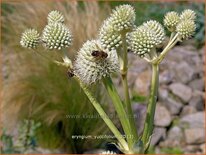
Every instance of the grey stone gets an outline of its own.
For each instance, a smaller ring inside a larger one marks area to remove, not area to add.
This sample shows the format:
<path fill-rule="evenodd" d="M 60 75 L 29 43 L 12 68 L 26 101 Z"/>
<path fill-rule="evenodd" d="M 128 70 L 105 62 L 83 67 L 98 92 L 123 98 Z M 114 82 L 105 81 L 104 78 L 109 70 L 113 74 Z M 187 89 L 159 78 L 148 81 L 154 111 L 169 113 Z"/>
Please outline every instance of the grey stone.
<path fill-rule="evenodd" d="M 165 127 L 170 125 L 170 124 L 172 120 L 172 119 L 169 112 L 166 107 L 163 106 L 159 104 L 157 104 L 155 115 L 154 120 L 154 124 L 157 126 Z"/>
<path fill-rule="evenodd" d="M 204 128 L 205 124 L 204 126 L 205 122 L 205 113 L 203 112 L 196 112 L 198 113 L 191 114 L 184 116 L 180 119 L 180 125 L 192 128 Z"/>
<path fill-rule="evenodd" d="M 190 82 L 189 85 L 192 89 L 203 91 L 204 89 L 204 79 L 203 78 L 201 79 L 196 79 Z"/>
<path fill-rule="evenodd" d="M 186 105 L 188 106 L 184 106 L 182 112 L 181 111 L 181 116 L 183 116 L 195 113 L 198 111 L 192 106 Z"/>
<path fill-rule="evenodd" d="M 203 111 L 204 109 L 204 101 L 202 96 L 200 95 L 195 95 L 197 96 L 193 96 L 190 101 L 189 104 L 189 105 L 194 107 L 195 108 L 199 111 Z"/>
<path fill-rule="evenodd" d="M 179 113 L 183 106 L 183 104 L 175 99 L 174 99 L 170 97 L 168 97 L 164 102 L 165 105 L 169 110 L 172 115 L 180 114 Z"/>
<path fill-rule="evenodd" d="M 160 100 L 164 100 L 168 98 L 168 93 L 169 95 L 167 88 L 165 88 L 161 86 L 160 86 L 158 90 L 158 96 Z"/>
<path fill-rule="evenodd" d="M 161 139 L 165 139 L 166 135 L 166 130 L 167 129 L 163 128 L 156 127 L 153 132 L 151 141 L 151 145 L 153 146 L 157 144 Z"/>
<path fill-rule="evenodd" d="M 195 74 L 194 70 L 187 62 L 183 61 L 181 62 L 176 64 L 176 67 L 174 68 L 175 70 L 175 78 L 178 79 L 176 80 L 181 82 L 183 83 L 187 83 L 192 80 L 192 79 Z"/>
<path fill-rule="evenodd" d="M 147 70 L 148 71 L 145 71 L 141 73 L 137 76 L 137 78 L 135 82 L 134 89 L 138 94 L 146 96 L 149 94 L 149 88 L 150 84 L 151 72 Z"/>
<path fill-rule="evenodd" d="M 139 104 L 133 103 L 132 106 L 133 111 L 136 123 L 136 127 L 138 128 L 138 134 L 141 134 L 143 130 L 144 126 L 144 124 L 146 116 L 146 112 L 147 108 L 145 104 Z"/>
<path fill-rule="evenodd" d="M 165 141 L 160 142 L 160 146 L 163 147 L 180 147 L 182 144 L 184 140 L 184 137 L 183 132 L 181 128 L 177 126 L 172 127 L 168 132 L 168 135 L 166 139 L 165 140 Z"/>
<path fill-rule="evenodd" d="M 204 142 L 205 142 L 205 133 L 204 128 L 192 128 L 188 129 L 185 129 L 184 134 L 185 132 L 185 137 L 187 145 L 188 144 L 200 144 Z"/>
<path fill-rule="evenodd" d="M 171 82 L 172 82 L 174 76 L 173 72 L 171 72 L 168 70 L 164 70 L 164 71 L 160 73 L 159 78 L 160 85 L 161 84 L 167 84 Z"/>
<path fill-rule="evenodd" d="M 200 149 L 199 145 L 186 145 L 186 147 L 185 145 L 183 149 L 185 154 L 200 154 L 199 150 L 200 152 Z"/>
<path fill-rule="evenodd" d="M 183 102 L 187 103 L 190 99 L 192 95 L 192 89 L 189 87 L 181 83 L 174 83 L 169 86 L 169 87 L 173 94 L 179 97 Z"/>

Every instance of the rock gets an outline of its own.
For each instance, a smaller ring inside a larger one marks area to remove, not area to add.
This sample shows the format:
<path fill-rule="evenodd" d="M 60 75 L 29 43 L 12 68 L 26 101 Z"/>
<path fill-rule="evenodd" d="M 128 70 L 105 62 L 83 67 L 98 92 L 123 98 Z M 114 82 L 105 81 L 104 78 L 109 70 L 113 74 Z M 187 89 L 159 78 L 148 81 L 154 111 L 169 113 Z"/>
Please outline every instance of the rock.
<path fill-rule="evenodd" d="M 176 126 L 172 127 L 168 132 L 168 135 L 165 141 L 160 142 L 160 146 L 163 147 L 180 147 L 182 145 L 183 139 L 184 138 L 183 133 L 180 127 Z"/>
<path fill-rule="evenodd" d="M 153 132 L 151 141 L 151 145 L 153 146 L 157 144 L 161 139 L 165 139 L 166 135 L 166 130 L 167 129 L 163 128 L 156 127 Z"/>
<path fill-rule="evenodd" d="M 136 123 L 138 130 L 138 134 L 141 134 L 143 130 L 144 126 L 144 124 L 146 116 L 146 112 L 147 108 L 145 104 L 137 104 L 133 103 L 132 106 L 133 111 Z"/>
<path fill-rule="evenodd" d="M 205 113 L 203 112 L 196 112 L 198 113 L 190 114 L 185 116 L 180 119 L 180 125 L 183 125 L 184 128 L 185 125 L 191 128 L 203 128 L 205 127 L 204 123 L 205 125 L 205 118 L 204 120 L 205 116 Z"/>
<path fill-rule="evenodd" d="M 181 116 L 183 116 L 195 113 L 198 111 L 192 106 L 187 105 L 187 106 L 184 107 L 181 113 Z"/>
<path fill-rule="evenodd" d="M 151 76 L 151 72 L 147 70 L 148 71 L 145 71 L 141 73 L 137 76 L 137 78 L 135 82 L 134 90 L 139 94 L 145 96 L 147 96 L 149 93 L 150 80 Z"/>
<path fill-rule="evenodd" d="M 176 67 L 174 68 L 175 72 L 175 78 L 178 79 L 176 80 L 181 82 L 183 83 L 187 83 L 192 80 L 195 74 L 194 70 L 187 62 L 183 61 L 181 62 L 176 64 Z"/>
<path fill-rule="evenodd" d="M 205 142 L 205 133 L 204 128 L 192 128 L 188 129 L 185 129 L 184 134 L 185 132 L 185 137 L 187 145 L 188 144 L 200 144 L 204 142 Z"/>
<path fill-rule="evenodd" d="M 190 101 L 189 104 L 189 105 L 194 107 L 195 108 L 199 111 L 203 111 L 204 109 L 204 101 L 202 96 L 198 95 L 194 96 L 193 96 Z"/>
<path fill-rule="evenodd" d="M 179 113 L 183 106 L 183 104 L 177 100 L 170 97 L 168 97 L 165 101 L 164 103 L 165 105 L 169 110 L 172 115 L 175 115 Z"/>
<path fill-rule="evenodd" d="M 161 86 L 160 86 L 158 90 L 158 97 L 159 99 L 164 101 L 164 100 L 168 98 L 168 93 L 169 95 L 167 88 L 165 88 Z"/>
<path fill-rule="evenodd" d="M 155 125 L 158 126 L 164 127 L 169 126 L 172 120 L 172 119 L 169 112 L 166 107 L 165 107 L 161 105 L 157 104 L 155 115 L 154 122 Z"/>
<path fill-rule="evenodd" d="M 199 150 L 200 152 L 200 148 L 199 145 L 187 145 L 182 149 L 184 149 L 184 153 L 187 154 L 200 154 Z"/>
<path fill-rule="evenodd" d="M 131 87 L 133 86 L 136 79 L 138 75 L 138 73 L 134 72 L 129 70 L 128 73 L 127 77 L 128 79 L 128 86 Z"/>
<path fill-rule="evenodd" d="M 169 86 L 169 87 L 173 94 L 179 97 L 183 102 L 187 103 L 190 99 L 192 95 L 192 91 L 191 88 L 181 83 L 174 83 Z"/>
<path fill-rule="evenodd" d="M 201 144 L 200 147 L 201 150 L 204 155 L 206 152 L 206 144 L 204 143 L 205 144 Z"/>
<path fill-rule="evenodd" d="M 181 128 L 177 126 L 175 126 L 171 128 L 168 132 L 168 139 L 172 140 L 176 140 L 181 141 L 183 137 L 183 133 Z"/>
<path fill-rule="evenodd" d="M 192 89 L 203 91 L 204 89 L 204 79 L 203 78 L 201 79 L 196 79 L 190 82 L 189 85 Z"/>
<path fill-rule="evenodd" d="M 173 72 L 171 72 L 168 70 L 164 70 L 164 71 L 160 73 L 159 78 L 160 85 L 161 84 L 167 84 L 171 82 L 172 82 L 174 76 Z"/>

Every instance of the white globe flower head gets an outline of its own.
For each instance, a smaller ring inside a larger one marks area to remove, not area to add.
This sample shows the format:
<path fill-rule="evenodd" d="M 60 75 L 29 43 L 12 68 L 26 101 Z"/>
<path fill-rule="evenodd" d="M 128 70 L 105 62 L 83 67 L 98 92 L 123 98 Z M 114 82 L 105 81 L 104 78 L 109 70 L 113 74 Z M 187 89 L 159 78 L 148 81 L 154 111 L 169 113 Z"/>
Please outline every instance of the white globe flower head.
<path fill-rule="evenodd" d="M 193 10 L 188 9 L 184 10 L 181 14 L 180 17 L 181 20 L 195 20 L 196 18 L 196 14 Z"/>
<path fill-rule="evenodd" d="M 105 20 L 103 24 L 100 29 L 99 36 L 100 41 L 103 47 L 106 49 L 110 50 L 110 51 L 118 48 L 122 43 L 121 39 L 121 35 L 116 31 L 114 29 L 113 25 L 111 24 L 111 20 Z"/>
<path fill-rule="evenodd" d="M 141 57 L 145 57 L 145 55 L 150 53 L 152 49 L 157 48 L 155 47 L 159 44 L 158 39 L 155 33 L 151 30 L 143 26 L 139 26 L 132 32 L 127 35 L 127 40 L 129 47 L 130 50 Z"/>
<path fill-rule="evenodd" d="M 136 16 L 134 8 L 130 5 L 126 5 L 128 4 L 124 5 L 121 5 L 115 8 L 112 13 L 109 20 L 111 20 L 115 30 L 119 32 L 124 31 L 131 31 L 133 28 L 135 20 L 135 14 Z"/>
<path fill-rule="evenodd" d="M 37 30 L 33 29 L 28 29 L 24 31 L 21 37 L 20 44 L 22 47 L 32 49 L 36 48 L 40 41 L 40 36 Z"/>
<path fill-rule="evenodd" d="M 47 19 L 49 24 L 52 23 L 56 22 L 59 23 L 64 23 L 64 17 L 59 11 L 55 10 L 53 11 L 51 11 L 48 15 Z"/>
<path fill-rule="evenodd" d="M 109 76 L 110 74 L 119 70 L 119 64 L 117 55 L 116 51 L 109 51 L 102 48 L 100 42 L 96 40 L 90 40 L 92 41 L 87 41 L 87 42 L 83 44 L 83 46 L 78 53 L 76 59 L 74 63 L 74 74 L 84 83 L 88 85 L 89 85 L 96 82 L 100 80 L 104 77 Z"/>
<path fill-rule="evenodd" d="M 49 24 L 44 28 L 42 36 L 42 40 L 46 48 L 51 50 L 54 49 L 61 50 L 63 48 L 69 47 L 71 45 L 72 41 L 72 36 L 70 31 L 64 24 L 58 23 L 52 23 L 50 24 Z"/>
<path fill-rule="evenodd" d="M 180 18 L 178 13 L 174 11 L 170 11 L 172 12 L 169 12 L 165 15 L 164 20 L 164 24 L 168 29 L 169 31 L 174 32 L 178 23 L 180 22 Z"/>
<path fill-rule="evenodd" d="M 177 29 L 176 30 L 180 37 L 180 39 L 186 39 L 184 40 L 188 39 L 194 35 L 196 29 L 196 25 L 194 21 L 192 20 L 184 20 L 182 21 L 177 25 Z"/>
<path fill-rule="evenodd" d="M 165 31 L 162 25 L 158 22 L 154 20 L 150 20 L 148 21 L 144 23 L 143 22 L 143 26 L 147 29 L 149 29 L 154 32 L 157 38 L 157 45 L 159 45 L 164 41 L 165 37 Z"/>

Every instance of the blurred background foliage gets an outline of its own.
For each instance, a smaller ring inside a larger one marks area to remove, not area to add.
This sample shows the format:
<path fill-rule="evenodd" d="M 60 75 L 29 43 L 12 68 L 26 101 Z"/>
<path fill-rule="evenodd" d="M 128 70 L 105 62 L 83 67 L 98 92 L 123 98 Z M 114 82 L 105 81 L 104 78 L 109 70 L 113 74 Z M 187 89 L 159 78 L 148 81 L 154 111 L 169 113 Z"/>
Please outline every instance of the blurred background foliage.
<path fill-rule="evenodd" d="M 72 47 L 68 49 L 68 53 L 73 59 L 76 52 L 86 40 L 96 38 L 101 24 L 114 7 L 121 4 L 129 3 L 135 7 L 136 11 L 136 24 L 138 25 L 150 19 L 158 20 L 161 24 L 165 13 L 172 10 L 180 11 L 186 8 L 190 8 L 197 12 L 197 32 L 195 36 L 195 43 L 197 47 L 201 47 L 204 43 L 204 32 L 205 34 L 204 24 L 205 4 L 201 3 L 185 2 L 145 2 L 117 2 L 119 1 L 111 2 L 83 2 L 55 1 L 55 3 L 51 1 L 40 1 L 28 2 L 5 2 L 1 4 L 2 10 L 1 24 L 2 46 L 3 67 L 2 71 L 4 80 L 3 81 L 3 119 L 6 126 L 9 130 L 15 128 L 21 122 L 28 118 L 40 123 L 42 125 L 37 128 L 35 133 L 37 144 L 43 148 L 56 149 L 60 149 L 64 152 L 69 153 L 82 153 L 93 148 L 98 148 L 105 144 L 103 139 L 94 140 L 90 139 L 76 140 L 78 139 L 72 139 L 71 135 L 100 135 L 106 133 L 110 133 L 108 129 L 100 118 L 90 119 L 81 118 L 75 119 L 66 118 L 67 115 L 87 115 L 97 114 L 77 83 L 73 80 L 68 78 L 66 74 L 66 70 L 55 65 L 31 51 L 21 48 L 19 44 L 21 33 L 27 28 L 36 28 L 40 33 L 46 24 L 46 19 L 47 15 L 50 11 L 55 9 L 61 11 L 65 17 L 66 24 L 71 30 L 74 37 L 74 41 Z M 96 90 L 95 94 L 98 99 L 104 106 L 108 113 L 113 113 L 108 102 L 107 97 L 100 85 L 92 87 L 92 91 Z M 137 102 L 146 100 L 144 96 L 139 96 L 137 93 L 132 99 Z M 59 59 L 59 54 L 47 53 L 54 58 Z M 171 152 L 179 152 L 178 148 L 177 150 L 165 150 L 166 153 Z M 6 135 L 9 140 L 8 145 L 12 146 L 10 136 Z M 44 49 L 40 47 L 39 52 L 45 53 Z"/>

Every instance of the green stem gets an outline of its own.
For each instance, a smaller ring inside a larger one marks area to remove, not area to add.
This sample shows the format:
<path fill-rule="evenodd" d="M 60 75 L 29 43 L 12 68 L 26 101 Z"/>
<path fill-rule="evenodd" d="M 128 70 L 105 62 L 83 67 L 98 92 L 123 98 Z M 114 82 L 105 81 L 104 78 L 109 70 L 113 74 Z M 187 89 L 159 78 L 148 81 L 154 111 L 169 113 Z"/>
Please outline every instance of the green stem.
<path fill-rule="evenodd" d="M 110 77 L 107 77 L 103 79 L 103 82 L 105 87 L 113 102 L 114 106 L 119 118 L 124 131 L 126 135 L 127 140 L 129 145 L 130 150 L 131 149 L 133 144 L 133 137 L 131 137 L 131 133 L 129 121 L 126 111 L 125 112 L 123 104 L 112 81 Z"/>
<path fill-rule="evenodd" d="M 128 57 L 127 57 L 128 55 L 126 41 L 126 33 L 124 33 L 120 36 L 122 37 L 123 53 L 123 59 L 121 71 L 122 82 L 124 91 L 125 100 L 128 116 L 129 114 L 129 120 L 131 131 L 132 134 L 134 138 L 133 143 L 133 145 L 138 138 L 137 131 L 135 123 L 135 119 L 133 114 L 130 98 L 128 84 L 127 76 L 128 68 Z"/>
<path fill-rule="evenodd" d="M 126 150 L 128 150 L 128 145 L 119 131 L 115 126 L 103 109 L 100 104 L 91 93 L 85 84 L 84 84 L 79 80 L 77 79 L 81 87 L 84 91 L 84 92 L 87 96 L 90 101 L 101 117 L 110 129 L 112 132 L 116 137 L 122 147 Z"/>
<path fill-rule="evenodd" d="M 154 119 L 156 104 L 157 96 L 159 81 L 159 68 L 158 64 L 152 64 L 152 76 L 150 92 L 149 101 L 147 109 L 146 119 L 145 121 L 143 133 L 142 140 L 144 145 L 144 149 L 147 150 L 148 146 L 149 148 L 150 140 L 153 130 Z"/>

